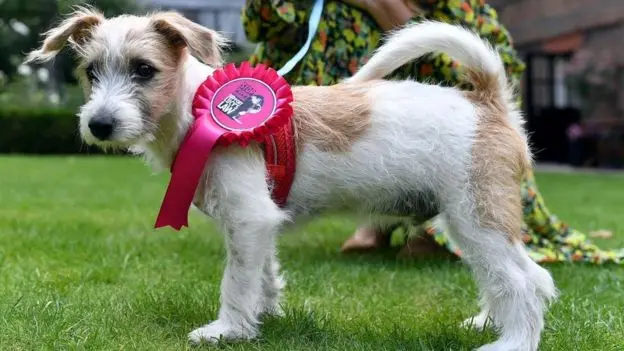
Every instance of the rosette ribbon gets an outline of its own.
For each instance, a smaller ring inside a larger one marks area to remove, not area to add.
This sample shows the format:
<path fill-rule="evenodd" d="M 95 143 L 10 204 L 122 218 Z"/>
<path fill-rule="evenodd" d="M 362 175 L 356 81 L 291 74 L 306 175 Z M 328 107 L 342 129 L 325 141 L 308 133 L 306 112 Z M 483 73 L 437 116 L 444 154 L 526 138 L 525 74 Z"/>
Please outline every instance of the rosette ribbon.
<path fill-rule="evenodd" d="M 274 70 L 264 65 L 251 66 L 248 62 L 243 62 L 239 67 L 229 64 L 217 70 L 200 85 L 196 92 L 192 107 L 193 122 L 179 148 L 171 167 L 171 177 L 154 228 L 170 226 L 176 230 L 188 225 L 188 213 L 200 180 L 215 146 L 228 146 L 234 144 L 246 147 L 252 142 L 262 143 L 267 137 L 283 128 L 291 125 L 293 94 L 287 81 Z"/>

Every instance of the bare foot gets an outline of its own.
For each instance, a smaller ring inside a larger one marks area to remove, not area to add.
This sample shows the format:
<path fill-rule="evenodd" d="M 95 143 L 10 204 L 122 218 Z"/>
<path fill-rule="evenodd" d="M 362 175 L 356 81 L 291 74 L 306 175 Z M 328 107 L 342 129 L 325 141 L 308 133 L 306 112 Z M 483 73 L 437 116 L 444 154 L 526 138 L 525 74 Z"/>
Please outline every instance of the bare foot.
<path fill-rule="evenodd" d="M 379 230 L 367 227 L 361 227 L 348 239 L 343 243 L 341 250 L 344 253 L 349 252 L 366 251 L 370 251 L 382 248 L 386 248 L 390 246 L 390 237 L 391 233 L 385 233 Z"/>

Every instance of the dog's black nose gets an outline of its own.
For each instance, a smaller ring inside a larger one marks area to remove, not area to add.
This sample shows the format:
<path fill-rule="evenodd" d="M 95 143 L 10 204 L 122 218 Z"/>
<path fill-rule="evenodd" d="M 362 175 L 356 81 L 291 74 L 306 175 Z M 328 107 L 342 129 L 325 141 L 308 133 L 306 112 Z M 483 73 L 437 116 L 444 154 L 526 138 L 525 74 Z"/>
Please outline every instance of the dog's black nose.
<path fill-rule="evenodd" d="M 94 117 L 89 121 L 88 126 L 92 134 L 97 138 L 101 140 L 106 140 L 110 138 L 113 132 L 114 126 L 115 121 L 112 114 L 105 112 Z"/>

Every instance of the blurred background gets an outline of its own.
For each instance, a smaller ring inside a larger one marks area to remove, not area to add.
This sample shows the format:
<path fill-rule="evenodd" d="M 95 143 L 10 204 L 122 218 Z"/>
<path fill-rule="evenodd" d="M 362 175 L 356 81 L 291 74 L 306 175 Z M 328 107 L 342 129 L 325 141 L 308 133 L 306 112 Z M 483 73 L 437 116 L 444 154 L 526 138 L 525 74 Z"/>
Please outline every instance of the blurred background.
<path fill-rule="evenodd" d="M 498 10 L 501 22 L 508 28 L 527 66 L 522 85 L 523 102 L 538 162 L 582 167 L 624 168 L 624 0 L 488 0 Z M 74 63 L 70 53 L 64 52 L 51 64 L 22 66 L 23 54 L 36 46 L 40 39 L 39 34 L 58 21 L 58 14 L 68 13 L 72 5 L 82 2 L 73 0 L 0 0 L 0 153 L 55 154 L 96 153 L 100 151 L 81 145 L 78 137 L 75 113 L 84 99 L 72 71 Z M 98 0 L 90 2 L 110 16 L 122 13 L 144 12 L 153 9 L 174 9 L 202 25 L 224 32 L 233 42 L 228 59 L 232 61 L 244 60 L 254 47 L 246 41 L 240 21 L 240 15 L 244 0 Z"/>

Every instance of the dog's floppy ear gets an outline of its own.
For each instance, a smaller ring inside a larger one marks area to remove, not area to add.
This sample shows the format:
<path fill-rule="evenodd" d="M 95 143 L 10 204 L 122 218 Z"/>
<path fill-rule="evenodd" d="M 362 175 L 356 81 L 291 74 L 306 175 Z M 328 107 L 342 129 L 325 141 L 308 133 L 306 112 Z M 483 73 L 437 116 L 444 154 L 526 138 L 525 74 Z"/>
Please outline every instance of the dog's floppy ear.
<path fill-rule="evenodd" d="M 170 44 L 177 48 L 184 46 L 188 48 L 191 54 L 205 63 L 214 67 L 222 65 L 222 50 L 227 43 L 227 40 L 217 32 L 204 27 L 186 18 L 180 14 L 175 12 L 162 12 L 152 15 L 152 23 L 155 30 L 166 38 Z"/>
<path fill-rule="evenodd" d="M 104 15 L 91 8 L 83 7 L 77 7 L 75 11 L 70 15 L 58 26 L 44 33 L 45 38 L 41 47 L 31 52 L 27 57 L 26 62 L 47 61 L 53 58 L 65 45 L 68 41 L 76 50 L 90 38 L 93 27 L 105 21 Z"/>

